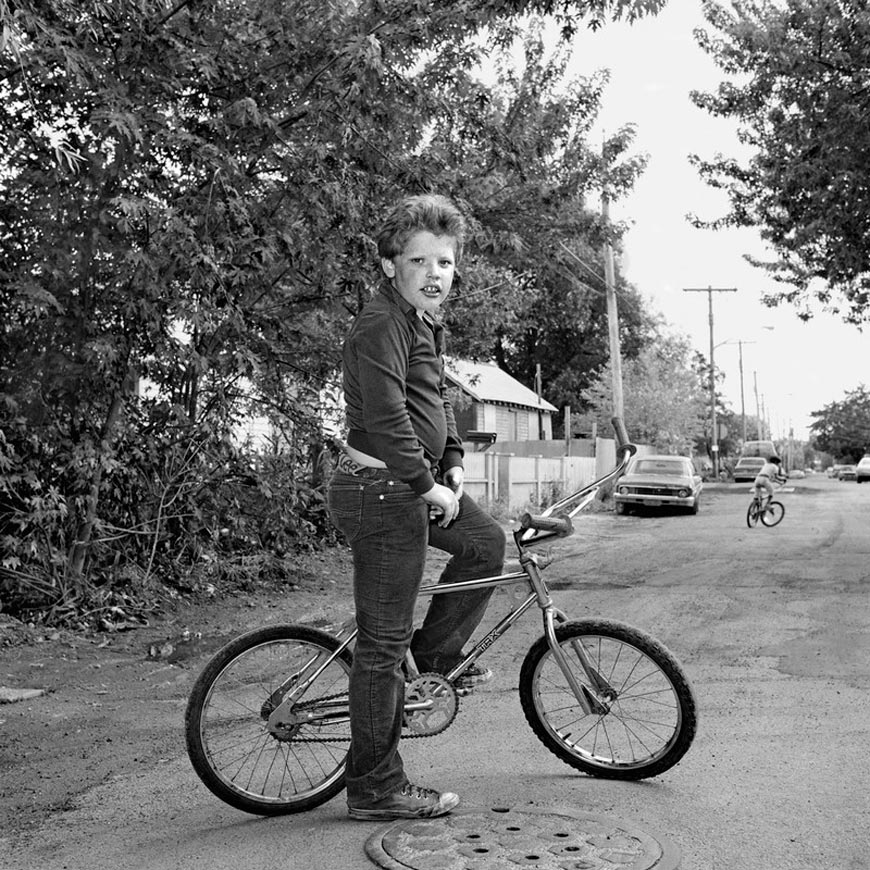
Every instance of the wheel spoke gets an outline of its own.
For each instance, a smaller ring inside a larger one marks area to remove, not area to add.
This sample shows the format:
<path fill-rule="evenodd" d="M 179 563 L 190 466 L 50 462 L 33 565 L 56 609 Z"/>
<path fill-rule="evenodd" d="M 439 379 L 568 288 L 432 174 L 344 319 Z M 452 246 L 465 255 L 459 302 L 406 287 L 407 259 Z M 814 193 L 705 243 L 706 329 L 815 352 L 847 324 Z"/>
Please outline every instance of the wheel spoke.
<path fill-rule="evenodd" d="M 638 778 L 664 770 L 676 763 L 686 750 L 694 734 L 694 699 L 672 656 L 648 637 L 634 629 L 615 623 L 592 621 L 565 624 L 556 632 L 578 685 L 586 688 L 603 706 L 606 711 L 586 714 L 544 638 L 528 653 L 521 675 L 521 698 L 526 716 L 539 737 L 563 760 L 591 774 L 624 778 Z M 591 682 L 581 660 L 584 656 L 594 678 Z"/>

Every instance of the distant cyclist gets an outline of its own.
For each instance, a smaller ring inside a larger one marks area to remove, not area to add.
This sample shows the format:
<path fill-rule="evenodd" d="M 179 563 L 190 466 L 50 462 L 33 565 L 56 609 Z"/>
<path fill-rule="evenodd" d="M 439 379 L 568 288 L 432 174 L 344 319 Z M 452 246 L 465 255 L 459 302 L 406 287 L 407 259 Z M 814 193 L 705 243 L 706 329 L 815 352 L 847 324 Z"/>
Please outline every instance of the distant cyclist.
<path fill-rule="evenodd" d="M 782 483 L 786 483 L 787 477 L 781 468 L 781 459 L 775 455 L 771 455 L 756 477 L 754 483 L 756 495 L 764 510 L 768 510 L 768 504 L 772 499 L 774 493 L 773 480 Z"/>

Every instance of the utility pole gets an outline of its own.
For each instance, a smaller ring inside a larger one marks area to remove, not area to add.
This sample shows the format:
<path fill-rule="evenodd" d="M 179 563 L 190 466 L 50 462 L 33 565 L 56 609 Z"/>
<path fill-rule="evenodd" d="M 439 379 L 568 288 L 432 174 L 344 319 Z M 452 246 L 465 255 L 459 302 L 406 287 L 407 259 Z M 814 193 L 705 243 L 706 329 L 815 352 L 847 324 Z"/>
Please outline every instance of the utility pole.
<path fill-rule="evenodd" d="M 543 419 L 541 404 L 542 396 L 542 373 L 541 364 L 537 362 L 536 366 L 535 383 L 538 405 L 538 436 L 539 440 L 544 440 Z"/>
<path fill-rule="evenodd" d="M 743 444 L 747 439 L 747 425 L 745 409 L 744 386 L 743 345 L 757 342 L 751 341 L 738 340 L 739 356 L 740 389 L 741 405 L 742 433 Z M 757 399 L 757 384 L 756 386 L 756 401 Z"/>
<path fill-rule="evenodd" d="M 711 438 L 711 449 L 713 468 L 713 475 L 715 480 L 719 480 L 719 457 L 718 426 L 716 412 L 715 374 L 714 355 L 714 341 L 713 292 L 736 292 L 738 288 L 715 288 L 709 286 L 705 288 L 683 288 L 685 292 L 704 292 L 708 294 L 709 315 L 710 351 L 710 364 L 709 383 L 711 406 L 711 423 L 712 427 Z"/>
<path fill-rule="evenodd" d="M 615 275 L 612 246 L 609 237 L 606 235 L 603 247 L 603 256 L 605 272 L 606 296 L 606 304 L 608 323 L 610 356 L 612 371 L 613 415 L 624 419 L 624 407 L 622 383 L 621 356 L 617 302 L 615 290 Z M 601 199 L 602 219 L 605 233 L 609 233 L 609 199 L 605 189 Z"/>
<path fill-rule="evenodd" d="M 743 352 L 742 354 L 743 341 L 738 340 L 739 360 L 740 391 L 741 405 L 742 437 L 744 445 L 746 441 L 747 432 L 745 408 L 744 389 Z"/>
<path fill-rule="evenodd" d="M 759 440 L 763 440 L 762 424 L 761 417 L 757 379 L 757 371 L 753 371 L 754 390 L 756 409 L 756 438 Z"/>

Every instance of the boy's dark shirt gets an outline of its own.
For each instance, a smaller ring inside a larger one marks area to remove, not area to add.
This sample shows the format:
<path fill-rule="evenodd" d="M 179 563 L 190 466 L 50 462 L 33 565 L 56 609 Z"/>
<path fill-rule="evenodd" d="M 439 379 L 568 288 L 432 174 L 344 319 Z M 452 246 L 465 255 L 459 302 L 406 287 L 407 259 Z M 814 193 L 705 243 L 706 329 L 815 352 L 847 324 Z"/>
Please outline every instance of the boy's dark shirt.
<path fill-rule="evenodd" d="M 444 330 L 427 315 L 422 319 L 415 310 L 386 280 L 354 322 L 343 347 L 343 380 L 349 427 L 348 445 L 383 461 L 396 476 L 422 495 L 435 484 L 431 471 L 433 465 L 440 464 L 442 471 L 462 464 L 463 449 L 457 431 L 452 408 L 446 395 L 443 360 Z"/>

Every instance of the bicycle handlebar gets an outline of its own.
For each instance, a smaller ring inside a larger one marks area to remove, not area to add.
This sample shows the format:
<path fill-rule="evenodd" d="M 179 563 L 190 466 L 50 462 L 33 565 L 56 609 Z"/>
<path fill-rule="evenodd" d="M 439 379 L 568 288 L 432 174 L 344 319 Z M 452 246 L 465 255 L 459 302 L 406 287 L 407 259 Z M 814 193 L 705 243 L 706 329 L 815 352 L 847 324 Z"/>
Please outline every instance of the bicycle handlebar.
<path fill-rule="evenodd" d="M 615 467 L 600 478 L 546 508 L 542 514 L 536 515 L 526 512 L 520 519 L 520 528 L 513 534 L 518 546 L 522 547 L 540 543 L 552 537 L 564 537 L 573 533 L 572 518 L 581 512 L 595 497 L 601 487 L 624 472 L 629 460 L 637 451 L 637 447 L 629 441 L 625 426 L 621 417 L 615 416 L 610 419 L 616 435 L 617 461 Z M 534 535 L 535 531 L 543 534 Z"/>
<path fill-rule="evenodd" d="M 615 432 L 617 444 L 616 445 L 617 452 L 627 449 L 631 451 L 631 455 L 635 454 L 637 447 L 630 442 L 624 422 L 621 417 L 615 416 L 610 419 Z"/>
<path fill-rule="evenodd" d="M 539 531 L 544 531 L 552 533 L 559 537 L 565 537 L 570 536 L 573 532 L 573 524 L 569 516 L 552 516 L 536 515 L 526 512 L 518 519 L 523 530 L 533 529 Z"/>

